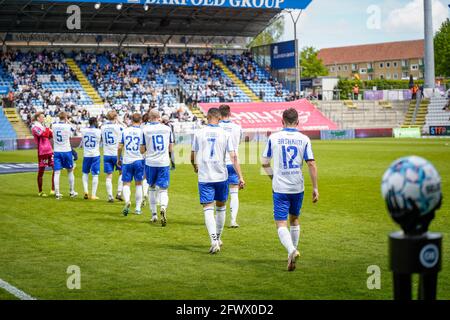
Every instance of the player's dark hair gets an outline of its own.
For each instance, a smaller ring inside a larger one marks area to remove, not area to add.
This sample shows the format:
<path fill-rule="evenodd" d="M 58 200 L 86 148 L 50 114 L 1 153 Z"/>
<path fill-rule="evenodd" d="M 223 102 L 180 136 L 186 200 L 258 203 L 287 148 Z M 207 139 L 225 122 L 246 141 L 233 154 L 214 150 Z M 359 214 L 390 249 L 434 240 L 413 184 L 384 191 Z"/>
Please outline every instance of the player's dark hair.
<path fill-rule="evenodd" d="M 142 118 L 141 114 L 137 113 L 134 113 L 131 118 L 133 123 L 141 123 Z"/>
<path fill-rule="evenodd" d="M 220 112 L 222 117 L 226 118 L 231 116 L 231 109 L 229 105 L 221 105 L 219 108 Z"/>
<path fill-rule="evenodd" d="M 43 112 L 37 112 L 34 116 L 33 118 L 35 122 L 36 121 L 37 121 L 40 116 L 44 114 Z"/>
<path fill-rule="evenodd" d="M 295 125 L 298 121 L 298 114 L 297 110 L 293 108 L 289 108 L 283 112 L 283 120 L 286 125 Z"/>
<path fill-rule="evenodd" d="M 209 119 L 210 118 L 220 119 L 221 117 L 221 113 L 219 109 L 217 108 L 213 108 L 209 109 L 209 110 L 207 114 L 207 118 Z"/>
<path fill-rule="evenodd" d="M 150 118 L 148 113 L 145 113 L 142 117 L 142 121 L 143 123 L 147 123 L 149 121 L 149 117 Z"/>
<path fill-rule="evenodd" d="M 98 122 L 96 117 L 92 117 L 89 119 L 89 123 L 90 127 L 98 127 Z"/>
<path fill-rule="evenodd" d="M 67 113 L 65 112 L 60 112 L 58 116 L 60 120 L 66 120 L 68 117 Z"/>

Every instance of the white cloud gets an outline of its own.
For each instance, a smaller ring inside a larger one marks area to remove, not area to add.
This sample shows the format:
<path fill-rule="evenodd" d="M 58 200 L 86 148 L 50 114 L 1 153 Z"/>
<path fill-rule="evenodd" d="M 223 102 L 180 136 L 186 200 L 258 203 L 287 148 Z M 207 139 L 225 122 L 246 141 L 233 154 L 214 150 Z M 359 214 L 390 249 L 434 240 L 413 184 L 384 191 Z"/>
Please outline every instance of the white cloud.
<path fill-rule="evenodd" d="M 389 32 L 400 32 L 423 31 L 424 27 L 424 17 L 423 0 L 412 0 L 402 7 L 401 8 L 393 9 L 389 14 L 387 19 L 383 25 L 385 30 Z M 433 8 L 433 27 L 436 32 L 448 16 L 448 7 L 438 0 L 433 0 L 432 4 Z"/>

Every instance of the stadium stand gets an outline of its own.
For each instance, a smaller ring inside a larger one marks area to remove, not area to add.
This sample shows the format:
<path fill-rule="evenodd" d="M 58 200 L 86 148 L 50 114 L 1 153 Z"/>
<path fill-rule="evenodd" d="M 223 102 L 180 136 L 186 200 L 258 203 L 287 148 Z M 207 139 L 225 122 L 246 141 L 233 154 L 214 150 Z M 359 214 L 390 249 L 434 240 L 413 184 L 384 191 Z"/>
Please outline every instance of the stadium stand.
<path fill-rule="evenodd" d="M 11 124 L 6 117 L 4 113 L 4 109 L 0 107 L 0 139 L 16 139 L 17 135 L 14 129 Z"/>
<path fill-rule="evenodd" d="M 341 129 L 374 128 L 392 128 L 400 126 L 403 122 L 409 105 L 409 101 L 390 101 L 390 107 L 387 109 L 383 102 L 373 101 L 355 101 L 350 105 L 346 105 L 346 101 L 316 101 L 314 103 L 322 113 L 337 124 Z"/>
<path fill-rule="evenodd" d="M 265 102 L 283 102 L 288 101 L 291 93 L 287 90 L 283 89 L 283 85 L 271 76 L 267 70 L 263 70 L 253 59 L 251 52 L 245 52 L 241 55 L 221 55 L 218 57 L 239 79 L 245 83 L 259 99 Z"/>
<path fill-rule="evenodd" d="M 434 97 L 430 99 L 430 103 L 428 107 L 428 113 L 426 117 L 426 122 L 423 131 L 429 133 L 430 126 L 450 126 L 450 109 L 448 108 L 449 100 L 444 97 Z"/>

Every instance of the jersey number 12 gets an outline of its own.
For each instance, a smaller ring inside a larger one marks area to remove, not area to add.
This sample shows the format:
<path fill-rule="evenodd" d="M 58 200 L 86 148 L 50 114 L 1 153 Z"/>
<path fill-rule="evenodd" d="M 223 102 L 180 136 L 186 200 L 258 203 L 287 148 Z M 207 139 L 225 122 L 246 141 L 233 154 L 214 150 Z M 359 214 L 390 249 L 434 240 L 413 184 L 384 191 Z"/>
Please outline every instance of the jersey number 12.
<path fill-rule="evenodd" d="M 287 146 L 282 146 L 283 166 L 284 169 L 298 169 L 300 166 L 294 163 L 294 162 L 298 155 L 298 148 L 293 146 L 285 147 Z M 289 160 L 288 158 L 289 155 Z"/>

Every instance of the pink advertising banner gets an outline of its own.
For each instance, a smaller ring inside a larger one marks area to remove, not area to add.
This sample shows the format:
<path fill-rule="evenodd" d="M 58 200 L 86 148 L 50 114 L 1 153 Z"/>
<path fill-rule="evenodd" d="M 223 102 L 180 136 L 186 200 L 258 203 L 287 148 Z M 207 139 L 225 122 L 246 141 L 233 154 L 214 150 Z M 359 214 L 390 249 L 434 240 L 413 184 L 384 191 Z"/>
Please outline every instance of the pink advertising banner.
<path fill-rule="evenodd" d="M 315 106 L 305 99 L 296 101 L 283 103 L 228 103 L 232 111 L 232 120 L 241 125 L 243 129 L 259 129 L 278 130 L 282 128 L 282 115 L 285 110 L 289 108 L 293 108 L 297 110 L 299 114 L 299 125 L 298 129 L 302 131 L 325 130 L 333 130 L 338 129 L 337 125 L 323 115 Z M 206 113 L 211 107 L 218 107 L 223 103 L 211 103 L 209 104 L 200 104 L 200 108 Z"/>

